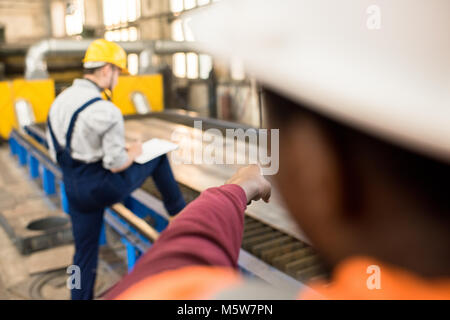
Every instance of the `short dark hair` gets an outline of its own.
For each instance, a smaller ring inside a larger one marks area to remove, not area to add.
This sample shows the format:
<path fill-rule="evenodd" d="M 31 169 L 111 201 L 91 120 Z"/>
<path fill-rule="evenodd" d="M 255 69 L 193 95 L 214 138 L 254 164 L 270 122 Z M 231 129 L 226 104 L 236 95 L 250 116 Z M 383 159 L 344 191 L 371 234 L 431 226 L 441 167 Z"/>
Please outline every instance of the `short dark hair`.
<path fill-rule="evenodd" d="M 94 74 L 99 70 L 105 66 L 100 66 L 102 67 L 92 68 L 83 68 L 83 74 L 86 75 L 90 75 Z"/>

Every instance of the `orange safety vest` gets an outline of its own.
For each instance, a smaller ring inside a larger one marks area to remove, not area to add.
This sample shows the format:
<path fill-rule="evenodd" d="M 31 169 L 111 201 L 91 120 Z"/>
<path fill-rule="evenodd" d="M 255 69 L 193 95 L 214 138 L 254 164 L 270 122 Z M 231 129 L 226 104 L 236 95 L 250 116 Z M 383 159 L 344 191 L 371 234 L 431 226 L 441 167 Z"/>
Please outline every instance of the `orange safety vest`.
<path fill-rule="evenodd" d="M 299 293 L 298 299 L 307 300 L 327 299 L 333 300 L 450 300 L 450 279 L 426 280 L 404 270 L 383 264 L 368 258 L 352 258 L 339 265 L 334 274 L 331 284 L 319 283 L 311 284 L 310 289 Z M 244 286 L 245 282 L 237 272 L 228 268 L 201 266 L 192 266 L 162 273 L 149 277 L 133 285 L 114 299 L 123 300 L 202 300 L 209 299 L 224 290 L 239 290 L 240 286 Z"/>
<path fill-rule="evenodd" d="M 242 279 L 237 272 L 229 268 L 202 266 L 194 266 L 190 267 L 186 267 L 176 270 L 164 272 L 144 279 L 133 285 L 117 296 L 115 300 L 205 300 L 212 296 L 216 293 L 240 284 Z"/>
<path fill-rule="evenodd" d="M 323 283 L 310 284 L 311 291 L 307 291 L 300 294 L 299 298 L 307 300 L 316 300 L 325 298 L 331 300 L 450 300 L 450 278 L 435 279 L 433 280 L 425 279 L 403 269 L 376 261 L 370 258 L 364 258 L 360 257 L 350 259 L 339 265 L 333 275 L 333 280 L 331 284 L 327 285 Z"/>

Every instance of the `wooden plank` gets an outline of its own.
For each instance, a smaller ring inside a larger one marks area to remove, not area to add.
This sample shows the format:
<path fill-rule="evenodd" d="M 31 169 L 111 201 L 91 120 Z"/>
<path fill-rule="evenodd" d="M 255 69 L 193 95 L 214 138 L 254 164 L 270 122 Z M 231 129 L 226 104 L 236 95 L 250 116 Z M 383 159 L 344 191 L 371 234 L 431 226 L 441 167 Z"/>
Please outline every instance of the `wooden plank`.
<path fill-rule="evenodd" d="M 126 220 L 136 228 L 146 237 L 153 242 L 159 238 L 159 233 L 142 219 L 137 216 L 122 204 L 116 204 L 112 206 L 113 210 L 117 212 L 120 216 Z"/>

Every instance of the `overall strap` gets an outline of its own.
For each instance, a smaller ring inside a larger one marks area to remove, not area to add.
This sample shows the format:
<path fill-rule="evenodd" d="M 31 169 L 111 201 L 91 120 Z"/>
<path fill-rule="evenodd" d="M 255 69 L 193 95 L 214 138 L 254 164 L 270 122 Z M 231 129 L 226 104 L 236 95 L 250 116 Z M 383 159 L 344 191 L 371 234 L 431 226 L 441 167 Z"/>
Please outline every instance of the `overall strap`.
<path fill-rule="evenodd" d="M 60 145 L 57 140 L 51 125 L 50 119 L 50 115 L 49 114 L 47 121 L 47 125 L 49 129 L 49 131 L 53 144 L 54 148 L 56 152 L 57 153 L 58 153 L 63 150 L 62 149 Z"/>
<path fill-rule="evenodd" d="M 74 128 L 75 124 L 80 113 L 95 102 L 103 100 L 101 97 L 97 97 L 93 99 L 92 99 L 87 102 L 76 111 L 73 115 L 70 122 L 68 130 L 66 134 L 66 150 L 70 151 L 71 147 L 71 141 Z"/>

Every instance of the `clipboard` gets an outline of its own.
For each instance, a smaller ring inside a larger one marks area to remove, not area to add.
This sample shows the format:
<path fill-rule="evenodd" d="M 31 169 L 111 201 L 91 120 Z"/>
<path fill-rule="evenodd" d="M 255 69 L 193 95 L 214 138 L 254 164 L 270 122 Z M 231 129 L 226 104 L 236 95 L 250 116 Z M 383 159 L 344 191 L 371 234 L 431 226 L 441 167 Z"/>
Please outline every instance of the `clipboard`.
<path fill-rule="evenodd" d="M 166 140 L 154 138 L 145 142 L 142 146 L 143 152 L 140 156 L 135 159 L 135 162 L 139 164 L 144 164 L 170 152 L 177 150 L 179 147 L 178 145 Z"/>

